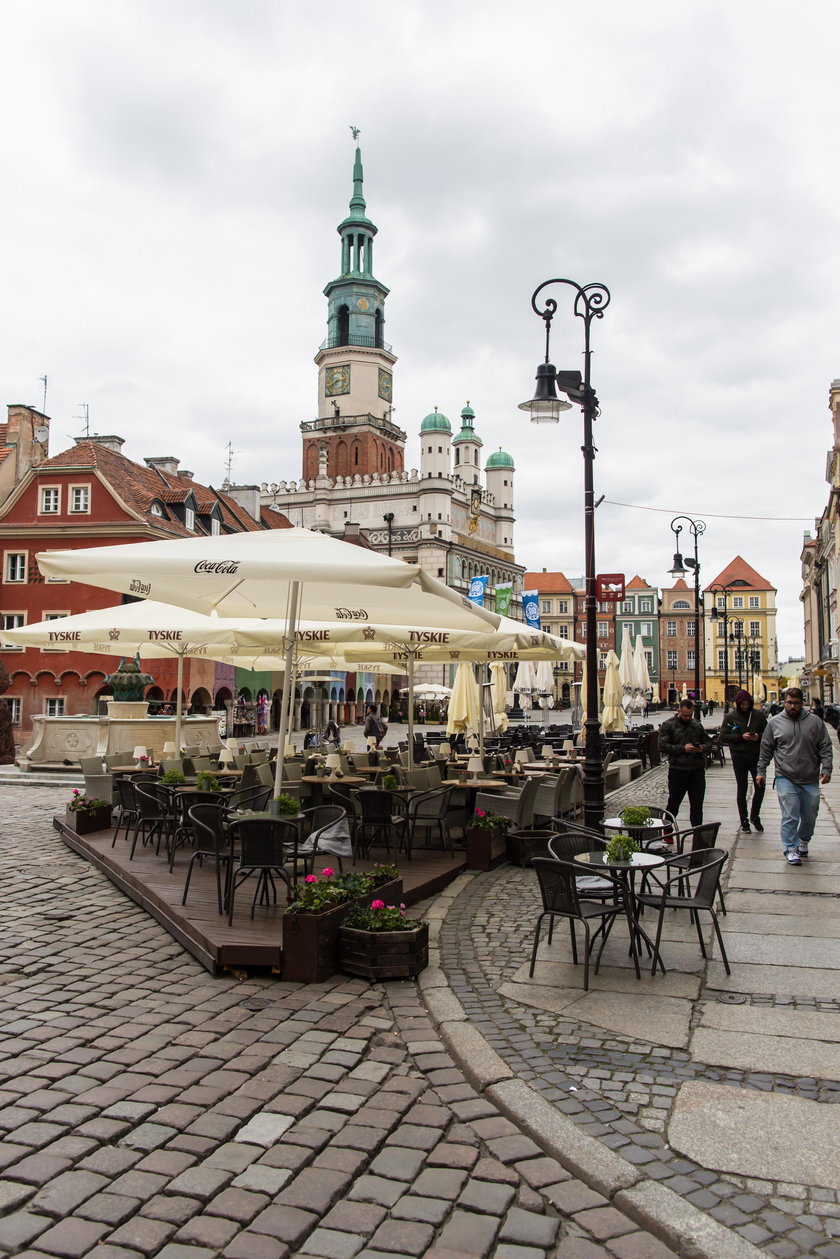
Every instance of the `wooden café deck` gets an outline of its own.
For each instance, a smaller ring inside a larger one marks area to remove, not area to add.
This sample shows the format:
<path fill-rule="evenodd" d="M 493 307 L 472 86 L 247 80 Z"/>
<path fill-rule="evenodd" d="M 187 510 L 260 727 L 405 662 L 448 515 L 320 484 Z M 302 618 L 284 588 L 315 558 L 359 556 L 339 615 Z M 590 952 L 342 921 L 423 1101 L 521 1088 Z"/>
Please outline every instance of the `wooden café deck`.
<path fill-rule="evenodd" d="M 283 884 L 278 885 L 278 906 L 257 905 L 254 921 L 249 918 L 253 891 L 246 883 L 237 902 L 232 926 L 217 910 L 215 868 L 211 863 L 194 865 L 187 905 L 180 905 L 190 849 L 180 850 L 171 876 L 164 855 L 155 856 L 154 847 L 137 846 L 133 862 L 129 860 L 130 845 L 121 835 L 113 849 L 111 829 L 80 836 L 66 826 L 62 817 L 55 816 L 54 824 L 65 844 L 103 872 L 111 882 L 156 919 L 188 951 L 212 973 L 228 970 L 256 968 L 282 971 L 282 945 L 281 920 L 285 902 Z M 412 862 L 397 860 L 403 879 L 403 900 L 407 907 L 443 889 L 466 867 L 463 849 L 453 855 L 439 850 L 415 850 Z M 338 869 L 337 860 L 326 855 L 316 863 L 316 872 L 327 865 Z M 360 860 L 355 868 L 362 871 L 370 869 L 374 862 Z M 385 851 L 376 854 L 376 860 L 388 861 Z M 349 859 L 344 859 L 345 870 L 352 868 Z"/>

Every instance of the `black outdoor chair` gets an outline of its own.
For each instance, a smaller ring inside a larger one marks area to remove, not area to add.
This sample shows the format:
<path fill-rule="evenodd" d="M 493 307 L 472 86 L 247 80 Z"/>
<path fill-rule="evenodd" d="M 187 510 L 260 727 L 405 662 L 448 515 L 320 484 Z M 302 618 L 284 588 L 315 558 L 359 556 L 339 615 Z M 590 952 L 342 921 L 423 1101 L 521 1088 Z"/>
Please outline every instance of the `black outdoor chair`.
<path fill-rule="evenodd" d="M 549 856 L 556 860 L 569 862 L 574 857 L 589 851 L 603 851 L 606 847 L 606 839 L 594 832 L 583 834 L 570 830 L 564 834 L 560 833 L 552 835 L 547 842 Z M 615 898 L 615 882 L 607 875 L 602 876 L 600 869 L 594 866 L 591 874 L 577 868 L 576 885 L 579 896 L 601 900 Z"/>
<path fill-rule="evenodd" d="M 193 867 L 197 860 L 202 865 L 205 858 L 215 862 L 218 911 L 221 915 L 224 911 L 224 901 L 222 877 L 222 866 L 225 867 L 225 888 L 229 880 L 231 853 L 227 824 L 227 813 L 223 804 L 219 801 L 212 803 L 201 803 L 193 805 L 189 811 L 189 821 L 192 828 L 194 848 L 187 869 L 181 904 L 186 903 Z"/>
<path fill-rule="evenodd" d="M 156 854 L 159 854 L 161 842 L 168 844 L 172 821 L 171 808 L 171 795 L 167 788 L 152 781 L 139 782 L 132 780 L 134 788 L 138 815 L 136 820 L 129 860 L 133 860 L 138 837 L 142 837 L 143 847 L 157 840 Z"/>
<path fill-rule="evenodd" d="M 537 875 L 542 899 L 542 910 L 537 919 L 529 973 L 533 978 L 543 918 L 549 917 L 548 943 L 552 943 L 554 920 L 556 916 L 569 920 L 573 961 L 578 962 L 575 922 L 580 922 L 584 929 L 584 990 L 588 990 L 590 952 L 598 933 L 603 934 L 594 969 L 597 975 L 603 949 L 617 915 L 624 912 L 620 883 L 615 881 L 615 900 L 607 902 L 582 899 L 577 892 L 576 881 L 580 871 L 573 863 L 549 858 L 534 858 L 533 865 Z M 600 925 L 594 936 L 590 937 L 589 923 L 597 919 Z"/>
<path fill-rule="evenodd" d="M 190 811 L 193 807 L 203 804 L 212 804 L 222 809 L 226 808 L 220 800 L 219 793 L 195 790 L 175 792 L 173 802 L 176 818 L 172 837 L 170 843 L 170 852 L 169 871 L 173 871 L 176 852 L 178 848 L 193 842 L 195 836 Z"/>
<path fill-rule="evenodd" d="M 230 794 L 227 799 L 228 810 L 249 810 L 253 812 L 262 812 L 266 807 L 273 794 L 273 786 L 255 786 L 247 789 L 238 789 Z"/>
<path fill-rule="evenodd" d="M 700 851 L 714 849 L 721 824 L 720 822 L 708 822 L 675 833 L 676 854 L 668 862 L 669 868 L 691 870 L 692 855 Z M 721 912 L 725 915 L 726 910 L 723 892 L 719 886 L 718 893 Z M 686 887 L 682 887 L 681 892 L 686 891 Z"/>
<path fill-rule="evenodd" d="M 364 859 L 376 842 L 384 844 L 386 851 L 390 855 L 390 840 L 394 840 L 398 851 L 405 839 L 406 833 L 406 816 L 400 809 L 402 802 L 393 792 L 373 788 L 359 791 L 355 798 L 359 811 L 359 816 L 353 841 L 353 864 L 360 854 Z"/>
<path fill-rule="evenodd" d="M 134 784 L 128 778 L 116 777 L 114 783 L 118 799 L 117 814 L 117 819 L 112 841 L 112 848 L 114 847 L 121 828 L 125 827 L 125 840 L 129 838 L 129 829 L 136 826 L 139 816 L 139 811 L 136 799 Z"/>
<path fill-rule="evenodd" d="M 457 783 L 444 783 L 439 787 L 412 795 L 408 800 L 406 818 L 406 834 L 405 838 L 407 858 L 412 860 L 412 851 L 418 830 L 438 834 L 442 847 L 454 855 L 454 848 L 448 824 L 448 817 L 451 806 L 451 798 Z"/>
<path fill-rule="evenodd" d="M 726 973 L 731 974 L 714 904 L 719 893 L 721 874 L 729 854 L 722 849 L 699 849 L 686 855 L 688 865 L 680 863 L 664 881 L 652 873 L 651 880 L 659 884 L 659 889 L 637 893 L 637 903 L 659 911 L 653 958 L 655 970 L 666 909 L 689 911 L 696 928 L 703 958 L 707 958 L 699 917 L 699 911 L 708 912 L 711 916 Z M 687 877 L 694 889 L 684 894 Z M 670 869 L 675 863 L 669 862 L 666 868 Z"/>
<path fill-rule="evenodd" d="M 298 859 L 298 825 L 279 817 L 244 817 L 230 822 L 229 831 L 232 846 L 239 845 L 239 857 L 229 879 L 228 904 L 228 922 L 232 925 L 236 890 L 250 877 L 257 875 L 250 917 L 254 918 L 257 901 L 263 904 L 277 903 L 275 875 L 287 885 L 287 900 L 291 900 L 292 880 L 285 866 L 290 865 L 296 870 Z"/>

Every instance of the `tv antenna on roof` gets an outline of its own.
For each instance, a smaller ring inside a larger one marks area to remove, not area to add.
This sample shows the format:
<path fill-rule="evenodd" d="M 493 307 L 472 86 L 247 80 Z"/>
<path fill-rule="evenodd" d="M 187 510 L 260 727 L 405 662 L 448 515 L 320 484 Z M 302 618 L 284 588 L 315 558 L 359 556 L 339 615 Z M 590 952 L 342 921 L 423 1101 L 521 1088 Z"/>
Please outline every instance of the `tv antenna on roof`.
<path fill-rule="evenodd" d="M 84 431 L 83 436 L 87 439 L 90 435 L 89 424 L 89 405 L 85 402 L 77 404 L 83 409 L 83 415 L 72 418 L 84 420 Z"/>
<path fill-rule="evenodd" d="M 231 442 L 229 442 L 225 448 L 227 452 L 226 467 L 227 471 L 226 476 L 227 484 L 231 484 L 232 463 L 235 452 Z"/>
<path fill-rule="evenodd" d="M 42 414 L 46 414 L 47 387 L 48 381 L 46 373 L 44 376 L 37 378 L 42 382 L 44 387 L 43 394 Z"/>

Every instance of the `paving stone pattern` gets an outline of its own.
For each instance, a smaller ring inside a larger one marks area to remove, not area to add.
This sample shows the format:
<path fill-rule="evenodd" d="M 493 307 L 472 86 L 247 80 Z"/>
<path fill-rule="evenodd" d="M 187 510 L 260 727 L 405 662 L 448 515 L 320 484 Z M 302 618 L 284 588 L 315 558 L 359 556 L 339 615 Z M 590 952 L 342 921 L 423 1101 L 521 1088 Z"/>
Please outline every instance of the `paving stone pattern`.
<path fill-rule="evenodd" d="M 50 824 L 66 793 L 50 787 L 3 792 L 0 849 L 4 927 L 0 942 L 0 1252 L 32 1259 L 146 1259 L 281 1259 L 290 1254 L 342 1259 L 421 1255 L 436 1259 L 494 1255 L 497 1259 L 666 1259 L 674 1253 L 562 1168 L 473 1089 L 443 1048 L 412 984 L 371 985 L 341 977 L 317 987 L 285 984 L 272 977 L 212 978 L 148 916 L 63 845 Z"/>
<path fill-rule="evenodd" d="M 541 1011 L 498 994 L 499 985 L 509 981 L 530 955 L 534 923 L 541 908 L 533 871 L 505 866 L 471 881 L 452 906 L 441 928 L 441 960 L 451 986 L 473 1024 L 517 1075 L 571 1118 L 589 1135 L 597 1138 L 633 1164 L 757 1246 L 783 1259 L 817 1255 L 830 1259 L 840 1258 L 840 1204 L 834 1191 L 775 1182 L 720 1175 L 672 1152 L 663 1133 L 679 1084 L 695 1078 L 840 1102 L 837 1082 L 715 1068 L 691 1060 L 685 1051 L 632 1041 L 573 1018 Z M 664 766 L 609 798 L 612 813 L 632 802 L 666 803 L 666 770 Z M 717 1000 L 717 992 L 703 991 L 700 1000 Z"/>

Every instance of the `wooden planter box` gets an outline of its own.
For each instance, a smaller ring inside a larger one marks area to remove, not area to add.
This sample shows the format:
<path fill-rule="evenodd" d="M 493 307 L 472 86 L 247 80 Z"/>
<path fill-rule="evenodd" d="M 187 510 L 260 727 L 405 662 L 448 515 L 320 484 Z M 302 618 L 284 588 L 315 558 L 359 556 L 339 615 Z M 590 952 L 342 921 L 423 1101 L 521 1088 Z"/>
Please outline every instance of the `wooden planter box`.
<path fill-rule="evenodd" d="M 371 932 L 343 926 L 339 930 L 339 968 L 343 973 L 363 977 L 373 981 L 413 978 L 428 965 L 428 924 L 424 923 L 417 928 L 406 931 L 391 931 Z"/>
<path fill-rule="evenodd" d="M 546 829 L 524 828 L 520 830 L 512 830 L 507 833 L 506 840 L 507 861 L 520 866 L 531 866 L 535 857 L 549 857 L 548 840 L 554 832 Z"/>
<path fill-rule="evenodd" d="M 465 832 L 466 854 L 466 869 L 487 871 L 501 864 L 507 858 L 506 834 L 502 829 L 479 828 L 468 828 Z"/>
<path fill-rule="evenodd" d="M 66 808 L 65 823 L 69 829 L 80 835 L 91 833 L 111 828 L 112 822 L 112 805 L 107 805 L 100 808 L 89 810 L 72 810 L 69 806 Z"/>
<path fill-rule="evenodd" d="M 341 926 L 353 903 L 348 902 L 319 914 L 305 913 L 284 913 L 282 919 L 283 936 L 282 955 L 282 978 L 287 981 L 307 983 L 319 983 L 331 977 L 338 969 L 339 945 L 338 939 Z M 402 898 L 402 879 L 396 879 L 379 887 L 371 894 L 370 899 L 381 899 L 386 903 L 399 903 Z"/>

